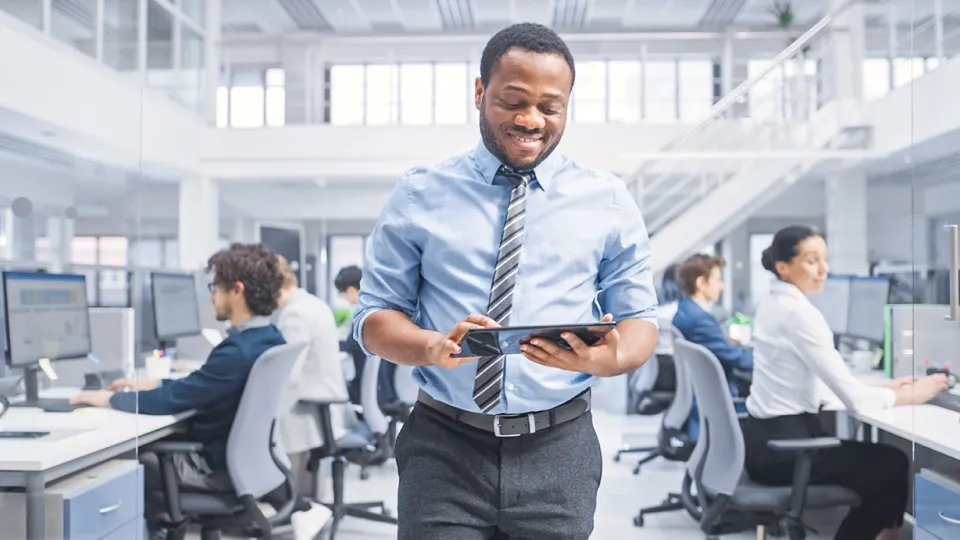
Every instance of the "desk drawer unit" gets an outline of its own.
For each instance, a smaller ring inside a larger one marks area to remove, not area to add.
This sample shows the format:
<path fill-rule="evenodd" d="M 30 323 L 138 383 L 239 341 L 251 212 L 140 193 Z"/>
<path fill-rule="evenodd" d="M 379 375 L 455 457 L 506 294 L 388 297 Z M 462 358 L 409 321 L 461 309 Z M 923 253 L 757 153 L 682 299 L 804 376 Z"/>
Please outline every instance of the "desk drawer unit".
<path fill-rule="evenodd" d="M 142 526 L 143 502 L 143 488 L 142 468 L 137 461 L 119 459 L 100 464 L 47 485 L 44 496 L 45 510 L 45 540 L 133 540 L 141 537 L 136 526 Z M 25 498 L 23 493 L 0 493 L 0 537 L 4 540 L 20 540 L 26 537 L 24 516 L 25 510 Z M 125 533 L 135 531 L 132 535 Z"/>
<path fill-rule="evenodd" d="M 116 530 L 136 517 L 142 515 L 143 501 L 143 492 L 142 469 L 137 462 L 118 460 L 97 468 L 92 472 L 84 472 L 79 475 L 85 480 L 95 480 L 84 485 L 72 486 L 76 488 L 69 491 L 63 490 L 63 520 L 64 540 L 101 540 L 105 534 Z"/>
<path fill-rule="evenodd" d="M 941 475 L 928 470 L 923 470 L 915 477 L 915 519 L 918 529 L 922 529 L 939 540 L 954 540 L 960 537 L 960 484 Z"/>

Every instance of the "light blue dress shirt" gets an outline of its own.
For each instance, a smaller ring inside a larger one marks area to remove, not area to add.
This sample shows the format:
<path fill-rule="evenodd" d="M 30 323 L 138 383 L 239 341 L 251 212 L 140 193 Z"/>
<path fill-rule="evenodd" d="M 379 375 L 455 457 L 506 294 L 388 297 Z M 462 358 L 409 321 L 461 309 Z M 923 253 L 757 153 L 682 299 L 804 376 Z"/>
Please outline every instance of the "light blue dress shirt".
<path fill-rule="evenodd" d="M 509 183 L 495 175 L 501 164 L 482 143 L 474 151 L 433 166 L 415 168 L 407 172 L 394 189 L 367 243 L 358 307 L 355 316 L 355 337 L 367 353 L 362 337 L 365 319 L 378 310 L 390 309 L 406 313 L 419 327 L 445 333 L 471 313 L 486 314 L 510 191 Z M 651 275 L 649 238 L 638 208 L 622 180 L 611 174 L 585 168 L 555 153 L 535 168 L 536 179 L 527 190 L 524 238 L 510 321 L 510 326 L 593 323 L 609 312 L 618 321 L 640 317 L 656 325 L 656 297 Z M 596 377 L 542 366 L 519 355 L 508 355 L 505 364 L 502 402 L 491 414 L 516 414 L 549 409 L 568 401 L 596 383 Z M 480 412 L 472 398 L 477 362 L 469 362 L 450 370 L 437 366 L 417 367 L 414 372 L 419 386 L 435 399 L 466 411 Z"/>

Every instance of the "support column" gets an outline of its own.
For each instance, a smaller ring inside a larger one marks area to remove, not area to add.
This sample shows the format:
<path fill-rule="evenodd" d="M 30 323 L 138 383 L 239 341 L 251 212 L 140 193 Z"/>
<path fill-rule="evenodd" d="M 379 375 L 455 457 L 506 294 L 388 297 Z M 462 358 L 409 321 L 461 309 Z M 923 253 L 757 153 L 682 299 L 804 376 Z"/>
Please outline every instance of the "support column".
<path fill-rule="evenodd" d="M 12 244 L 12 259 L 19 261 L 32 261 L 36 259 L 35 254 L 36 239 L 35 228 L 35 215 L 32 213 L 24 217 L 20 217 L 14 216 L 12 222 L 13 228 L 11 236 Z"/>
<path fill-rule="evenodd" d="M 863 99 L 862 82 L 862 66 L 865 53 L 865 11 L 862 4 L 857 3 L 846 9 L 835 18 L 829 33 L 829 41 L 823 64 L 824 89 L 827 94 L 825 102 L 828 103 L 834 100 L 853 100 L 861 103 Z M 827 12 L 835 12 L 846 4 L 846 0 L 827 0 Z"/>
<path fill-rule="evenodd" d="M 843 174 L 825 178 L 826 194 L 826 235 L 831 273 L 840 274 L 867 275 L 869 271 L 867 179 L 865 174 L 846 170 Z"/>
<path fill-rule="evenodd" d="M 204 27 L 205 32 L 204 51 L 204 70 L 201 99 L 203 116 L 209 124 L 216 125 L 217 103 L 217 90 L 221 83 L 221 0 L 206 0 L 205 22 Z"/>
<path fill-rule="evenodd" d="M 934 6 L 934 28 L 935 38 L 934 42 L 935 50 L 935 57 L 941 61 L 944 59 L 944 9 L 943 0 L 933 0 Z"/>
<path fill-rule="evenodd" d="M 71 262 L 71 242 L 74 235 L 74 221 L 65 217 L 52 216 L 47 218 L 46 229 L 50 252 L 50 271 L 55 273 L 63 271 Z"/>
<path fill-rule="evenodd" d="M 219 207 L 218 188 L 216 180 L 205 177 L 183 178 L 180 183 L 179 199 L 178 243 L 180 268 L 186 270 L 198 270 L 204 268 L 209 257 L 218 249 L 219 227 Z"/>

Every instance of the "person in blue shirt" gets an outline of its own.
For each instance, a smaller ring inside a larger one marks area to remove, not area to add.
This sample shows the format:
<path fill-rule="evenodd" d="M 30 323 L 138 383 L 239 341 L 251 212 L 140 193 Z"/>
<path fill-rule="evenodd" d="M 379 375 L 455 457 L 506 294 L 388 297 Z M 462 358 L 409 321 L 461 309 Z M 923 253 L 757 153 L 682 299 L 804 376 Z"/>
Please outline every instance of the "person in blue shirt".
<path fill-rule="evenodd" d="M 400 479 L 398 497 L 398 540 L 509 538 L 588 539 L 591 534 L 603 460 L 589 411 L 590 390 L 600 379 L 633 371 L 651 357 L 656 341 L 656 298 L 652 281 L 650 243 L 639 209 L 620 177 L 581 165 L 554 152 L 564 132 L 575 72 L 573 57 L 562 39 L 544 25 L 526 23 L 509 26 L 493 36 L 483 50 L 474 101 L 479 110 L 481 142 L 474 150 L 436 165 L 415 167 L 401 177 L 368 240 L 355 324 L 356 339 L 366 352 L 400 365 L 412 366 L 422 393 L 395 446 Z M 616 328 L 591 347 L 571 334 L 563 336 L 568 348 L 536 338 L 523 346 L 523 354 L 457 358 L 461 340 L 470 328 L 505 326 L 592 323 L 615 320 Z"/>
<path fill-rule="evenodd" d="M 711 306 L 719 300 L 724 288 L 722 272 L 725 263 L 722 258 L 703 254 L 697 254 L 692 256 L 676 269 L 677 281 L 684 296 L 680 301 L 672 321 L 675 328 L 681 332 L 686 340 L 700 345 L 711 351 L 718 359 L 723 367 L 733 396 L 745 397 L 749 390 L 749 382 L 735 372 L 748 373 L 753 369 L 753 350 L 740 347 L 736 341 L 727 337 L 718 321 L 710 312 Z M 699 432 L 699 417 L 695 401 L 688 424 L 688 432 L 692 441 L 697 440 Z M 743 413 L 742 405 L 738 405 Z"/>
<path fill-rule="evenodd" d="M 149 380 L 125 379 L 112 382 L 110 389 L 81 394 L 70 401 L 133 413 L 152 415 L 170 415 L 195 410 L 186 438 L 203 444 L 203 451 L 197 454 L 177 453 L 173 457 L 180 484 L 186 488 L 221 491 L 232 489 L 226 466 L 226 444 L 249 373 L 256 359 L 269 348 L 285 343 L 281 333 L 267 318 L 276 310 L 283 277 L 275 255 L 260 245 L 235 244 L 228 249 L 218 252 L 209 259 L 207 271 L 214 273 L 210 291 L 217 319 L 231 323 L 228 337 L 214 348 L 201 368 L 182 379 Z M 157 519 L 165 510 L 159 466 L 155 454 L 142 453 L 140 457 L 144 466 L 147 497 L 147 518 Z"/>

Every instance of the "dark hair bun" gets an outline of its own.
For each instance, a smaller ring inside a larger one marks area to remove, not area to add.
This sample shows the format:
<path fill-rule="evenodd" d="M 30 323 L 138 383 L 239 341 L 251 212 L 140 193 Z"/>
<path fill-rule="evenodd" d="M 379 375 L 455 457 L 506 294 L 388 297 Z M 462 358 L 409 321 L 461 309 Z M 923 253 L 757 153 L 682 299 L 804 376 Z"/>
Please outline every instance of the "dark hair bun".
<path fill-rule="evenodd" d="M 775 262 L 771 246 L 767 248 L 762 252 L 761 261 L 763 267 L 767 270 L 771 272 L 776 273 L 775 266 Z"/>

